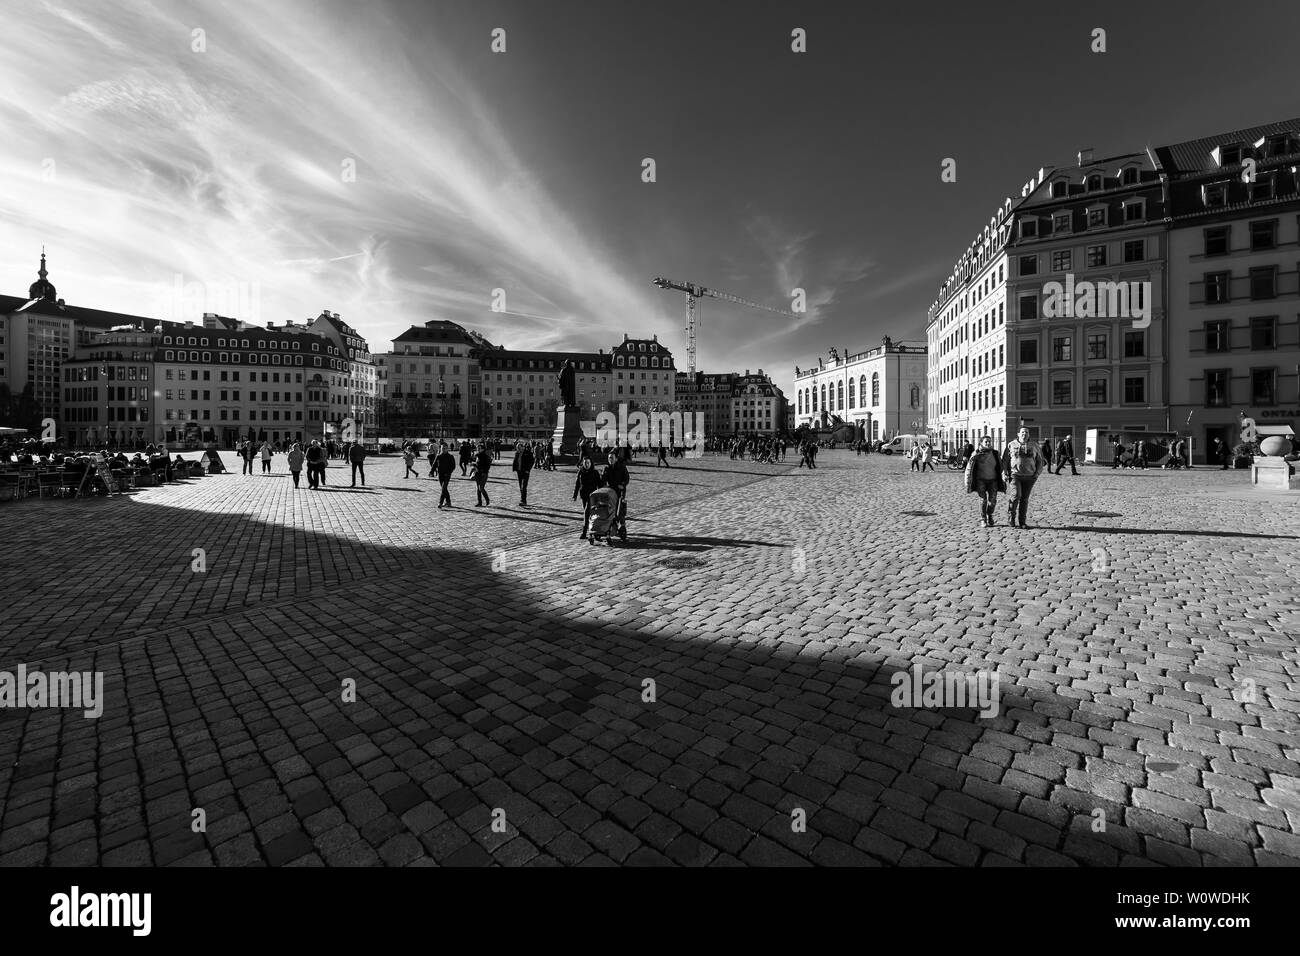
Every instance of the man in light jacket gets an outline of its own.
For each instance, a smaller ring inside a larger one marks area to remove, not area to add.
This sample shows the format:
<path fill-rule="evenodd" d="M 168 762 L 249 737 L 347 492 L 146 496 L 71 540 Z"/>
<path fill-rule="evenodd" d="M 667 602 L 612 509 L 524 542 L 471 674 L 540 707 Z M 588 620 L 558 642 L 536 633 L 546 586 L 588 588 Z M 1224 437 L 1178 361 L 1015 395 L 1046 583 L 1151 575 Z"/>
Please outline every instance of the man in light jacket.
<path fill-rule="evenodd" d="M 1009 503 L 1009 524 L 1013 527 L 1027 528 L 1026 520 L 1028 503 L 1035 481 L 1047 465 L 1040 446 L 1030 441 L 1028 429 L 1023 427 L 1018 430 L 1017 439 L 1009 443 L 1003 454 L 1002 467 L 1004 479 L 1011 492 Z"/>

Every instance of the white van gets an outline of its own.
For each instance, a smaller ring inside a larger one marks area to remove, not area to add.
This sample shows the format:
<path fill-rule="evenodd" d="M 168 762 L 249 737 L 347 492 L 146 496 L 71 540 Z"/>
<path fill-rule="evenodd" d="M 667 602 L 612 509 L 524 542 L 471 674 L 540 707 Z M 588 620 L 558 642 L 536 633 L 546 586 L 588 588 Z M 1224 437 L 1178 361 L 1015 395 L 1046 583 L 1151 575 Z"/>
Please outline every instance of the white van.
<path fill-rule="evenodd" d="M 910 453 L 913 446 L 919 443 L 923 444 L 928 440 L 929 436 L 922 434 L 912 434 L 908 433 L 896 436 L 881 446 L 880 453 L 888 455 L 895 454 L 906 455 Z"/>

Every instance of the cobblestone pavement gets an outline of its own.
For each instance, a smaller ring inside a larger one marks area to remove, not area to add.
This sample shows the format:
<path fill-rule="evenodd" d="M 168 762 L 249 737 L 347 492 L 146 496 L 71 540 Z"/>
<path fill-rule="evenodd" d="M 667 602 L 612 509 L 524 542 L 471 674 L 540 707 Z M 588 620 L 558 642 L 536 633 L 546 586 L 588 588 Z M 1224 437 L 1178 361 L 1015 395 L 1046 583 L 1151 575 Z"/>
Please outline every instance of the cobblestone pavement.
<path fill-rule="evenodd" d="M 104 500 L 2 504 L 0 670 L 102 670 L 107 703 L 97 720 L 70 709 L 0 709 L 0 864 L 212 865 L 898 864 L 1282 864 L 1300 863 L 1300 666 L 1297 662 L 1300 507 L 1294 497 L 1252 491 L 1244 472 L 1137 473 L 1095 468 L 1038 481 L 1027 530 L 983 529 L 955 471 L 911 475 L 901 459 L 827 452 L 813 471 L 708 458 L 669 470 L 634 467 L 629 542 L 608 548 L 579 541 L 571 472 L 534 474 L 528 510 L 518 507 L 507 459 L 498 466 L 491 509 L 474 509 L 471 482 L 456 480 L 453 512 L 436 510 L 436 482 L 403 478 L 400 460 L 371 460 L 368 489 L 352 491 L 336 464 L 323 491 L 294 490 L 286 476 L 215 476 Z M 999 712 L 892 706 L 893 676 L 916 665 L 951 673 L 998 672 Z"/>

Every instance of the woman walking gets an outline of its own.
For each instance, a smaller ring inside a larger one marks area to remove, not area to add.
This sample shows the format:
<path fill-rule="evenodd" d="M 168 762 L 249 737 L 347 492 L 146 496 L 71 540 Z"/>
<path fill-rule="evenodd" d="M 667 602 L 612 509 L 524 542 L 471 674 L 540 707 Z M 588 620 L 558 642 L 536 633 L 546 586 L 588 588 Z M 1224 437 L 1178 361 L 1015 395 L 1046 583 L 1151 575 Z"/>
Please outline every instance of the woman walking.
<path fill-rule="evenodd" d="M 273 453 L 273 449 L 269 441 L 263 441 L 260 451 L 262 466 L 262 473 L 267 474 L 271 473 L 271 461 Z"/>
<path fill-rule="evenodd" d="M 305 457 L 298 443 L 294 443 L 288 455 L 288 463 L 293 482 L 295 489 L 300 488 L 300 476 Z"/>
<path fill-rule="evenodd" d="M 993 439 L 989 436 L 985 436 L 981 439 L 979 449 L 972 454 L 967 463 L 965 471 L 965 488 L 967 493 L 975 492 L 979 495 L 981 506 L 981 522 L 984 527 L 992 527 L 994 523 L 994 511 L 999 491 L 1005 492 L 1006 486 L 1001 469 L 999 455 L 993 447 Z"/>

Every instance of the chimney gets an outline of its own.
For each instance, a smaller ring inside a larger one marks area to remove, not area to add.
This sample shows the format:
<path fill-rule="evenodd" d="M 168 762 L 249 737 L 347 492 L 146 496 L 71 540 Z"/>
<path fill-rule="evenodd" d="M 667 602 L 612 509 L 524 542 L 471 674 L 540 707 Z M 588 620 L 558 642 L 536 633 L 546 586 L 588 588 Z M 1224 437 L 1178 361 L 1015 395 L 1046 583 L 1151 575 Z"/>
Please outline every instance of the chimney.
<path fill-rule="evenodd" d="M 625 332 L 624 337 L 624 342 L 626 343 L 629 339 L 629 335 Z"/>
<path fill-rule="evenodd" d="M 1081 167 L 1092 162 L 1093 161 L 1094 151 L 1091 147 L 1081 149 L 1078 153 L 1078 165 Z"/>

